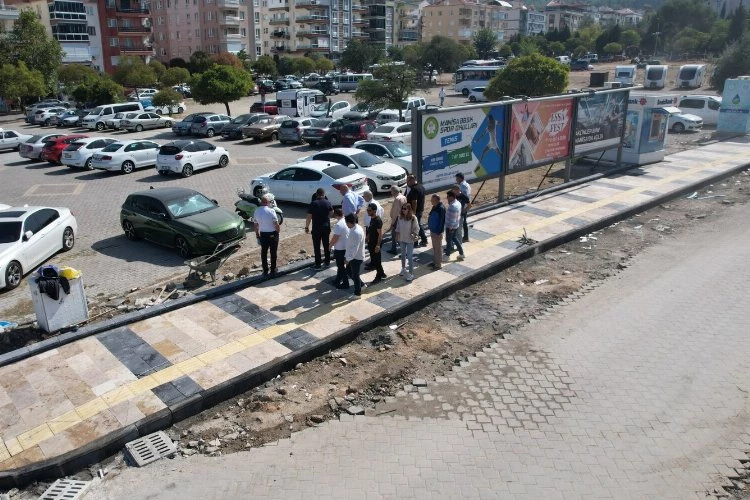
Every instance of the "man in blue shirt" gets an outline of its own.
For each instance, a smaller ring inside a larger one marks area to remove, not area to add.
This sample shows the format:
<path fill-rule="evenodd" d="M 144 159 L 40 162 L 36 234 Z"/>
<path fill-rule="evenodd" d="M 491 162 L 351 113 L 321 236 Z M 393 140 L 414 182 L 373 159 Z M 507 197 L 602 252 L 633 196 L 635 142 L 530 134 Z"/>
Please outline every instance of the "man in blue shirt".
<path fill-rule="evenodd" d="M 438 195 L 434 193 L 431 197 L 432 208 L 428 216 L 428 227 L 429 227 L 433 251 L 433 262 L 430 266 L 437 270 L 442 268 L 442 241 L 445 224 L 445 219 L 446 211 Z"/>
<path fill-rule="evenodd" d="M 351 214 L 358 216 L 359 212 L 363 207 L 365 203 L 364 198 L 351 190 L 347 184 L 342 184 L 339 189 L 340 192 L 343 198 L 342 203 L 342 210 L 344 217 Z"/>

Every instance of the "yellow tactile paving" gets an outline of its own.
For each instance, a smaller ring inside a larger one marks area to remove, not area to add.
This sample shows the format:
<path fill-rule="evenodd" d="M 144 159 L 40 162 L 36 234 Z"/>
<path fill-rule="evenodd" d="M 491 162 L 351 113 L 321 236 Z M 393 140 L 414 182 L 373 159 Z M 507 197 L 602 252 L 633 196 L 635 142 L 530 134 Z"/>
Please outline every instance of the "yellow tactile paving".
<path fill-rule="evenodd" d="M 331 293 L 313 274 L 293 275 L 239 291 L 238 295 L 281 318 L 277 324 L 256 330 L 208 301 L 129 325 L 129 329 L 138 335 L 173 364 L 139 380 L 94 336 L 22 361 L 23 369 L 13 366 L 0 368 L 0 407 L 11 412 L 0 417 L 0 469 L 7 469 L 62 453 L 166 407 L 151 389 L 188 375 L 205 390 L 292 352 L 276 340 L 299 327 L 319 338 L 324 338 L 383 311 L 382 307 L 367 300 L 385 292 L 408 299 L 443 286 L 456 277 L 445 271 L 432 272 L 425 263 L 417 268 L 415 282 L 407 283 L 398 275 L 400 260 L 390 259 L 383 263 L 389 278 L 380 285 L 363 289 L 362 299 L 310 300 L 318 293 Z M 698 155 L 672 156 L 668 162 L 685 169 L 644 167 L 650 178 L 631 176 L 603 179 L 604 183 L 631 187 L 624 191 L 594 183 L 576 187 L 573 194 L 597 200 L 588 203 L 561 196 L 548 195 L 526 202 L 533 207 L 556 215 L 546 217 L 511 206 L 472 218 L 474 228 L 492 234 L 489 238 L 466 245 L 464 266 L 476 269 L 491 261 L 512 254 L 513 250 L 496 244 L 518 239 L 526 228 L 528 236 L 540 240 L 575 228 L 569 218 L 594 221 L 618 211 L 611 204 L 630 206 L 652 199 L 646 192 L 667 192 L 684 186 L 686 181 L 706 178 L 706 170 L 719 171 L 744 163 L 747 147 L 725 143 L 711 151 L 705 150 Z"/>

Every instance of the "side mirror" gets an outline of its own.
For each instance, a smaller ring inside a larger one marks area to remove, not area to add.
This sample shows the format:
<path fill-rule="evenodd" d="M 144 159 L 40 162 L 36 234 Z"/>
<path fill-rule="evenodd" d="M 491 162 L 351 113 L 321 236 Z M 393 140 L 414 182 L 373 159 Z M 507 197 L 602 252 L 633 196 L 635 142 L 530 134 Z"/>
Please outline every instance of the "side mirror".
<path fill-rule="evenodd" d="M 24 234 L 23 240 L 26 241 L 27 241 L 32 237 L 34 233 L 33 232 L 29 230 L 28 232 L 27 230 Z"/>
<path fill-rule="evenodd" d="M 357 167 L 354 163 L 348 165 L 348 168 L 353 169 L 357 169 Z"/>
<path fill-rule="evenodd" d="M 216 199 L 212 199 L 210 200 L 214 205 L 218 206 L 219 204 L 217 200 Z"/>

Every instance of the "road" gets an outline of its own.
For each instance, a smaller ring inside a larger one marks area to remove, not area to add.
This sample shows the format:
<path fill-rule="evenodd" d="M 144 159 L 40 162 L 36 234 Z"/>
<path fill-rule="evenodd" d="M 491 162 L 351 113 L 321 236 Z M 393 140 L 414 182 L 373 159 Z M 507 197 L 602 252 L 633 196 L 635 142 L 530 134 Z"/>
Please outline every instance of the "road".
<path fill-rule="evenodd" d="M 116 470 L 89 490 L 85 499 L 136 498 L 301 498 L 707 498 L 743 465 L 750 440 L 750 349 L 747 284 L 750 280 L 750 232 L 746 224 L 750 205 L 732 207 L 718 223 L 703 225 L 664 240 L 636 257 L 630 267 L 577 300 L 567 301 L 519 332 L 481 351 L 466 365 L 376 408 L 379 416 L 349 417 L 305 430 L 265 447 L 216 458 L 197 456 L 160 461 L 141 469 Z"/>

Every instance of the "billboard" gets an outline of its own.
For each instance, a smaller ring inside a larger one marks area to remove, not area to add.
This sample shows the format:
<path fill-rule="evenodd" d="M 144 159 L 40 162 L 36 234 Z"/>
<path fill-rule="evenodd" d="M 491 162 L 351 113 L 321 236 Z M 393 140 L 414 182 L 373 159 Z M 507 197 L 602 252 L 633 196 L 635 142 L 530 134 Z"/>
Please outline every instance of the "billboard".
<path fill-rule="evenodd" d="M 456 173 L 463 173 L 467 181 L 496 177 L 503 172 L 506 105 L 494 105 L 492 106 L 475 106 L 452 108 L 428 114 L 421 114 L 420 132 L 421 138 L 421 182 L 426 190 L 436 190 L 442 187 L 454 184 Z"/>
<path fill-rule="evenodd" d="M 572 128 L 571 124 L 574 100 L 572 98 L 554 99 L 522 102 L 511 105 L 511 131 L 509 148 L 510 154 L 508 173 L 519 171 L 566 158 L 570 155 L 570 136 Z"/>
<path fill-rule="evenodd" d="M 575 153 L 581 153 L 619 145 L 623 132 L 627 102 L 628 90 L 620 90 L 609 92 L 599 92 L 579 96 L 575 130 Z"/>

